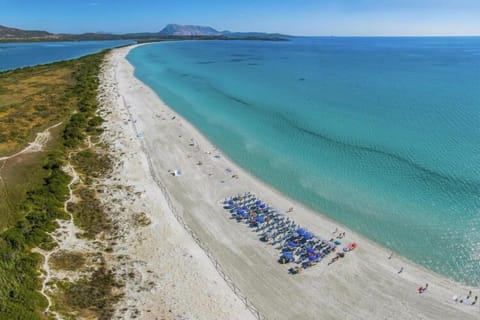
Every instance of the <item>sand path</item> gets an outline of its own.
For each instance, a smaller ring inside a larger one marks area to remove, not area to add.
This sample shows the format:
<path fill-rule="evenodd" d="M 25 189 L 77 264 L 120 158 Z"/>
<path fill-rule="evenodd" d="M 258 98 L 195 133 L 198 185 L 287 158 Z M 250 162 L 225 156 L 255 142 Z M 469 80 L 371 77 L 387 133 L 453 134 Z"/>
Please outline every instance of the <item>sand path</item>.
<path fill-rule="evenodd" d="M 157 201 L 164 204 L 162 209 L 168 213 L 154 217 L 156 221 L 150 226 L 156 230 L 150 234 L 145 234 L 145 238 L 159 250 L 166 246 L 162 229 L 173 213 L 179 217 L 213 256 L 223 271 L 267 319 L 279 319 L 477 319 L 480 311 L 478 304 L 474 306 L 451 302 L 453 294 L 464 295 L 470 290 L 480 295 L 480 289 L 461 285 L 422 268 L 400 257 L 388 259 L 389 251 L 344 227 L 310 210 L 279 193 L 252 176 L 222 155 L 218 158 L 216 148 L 185 120 L 165 105 L 153 91 L 133 76 L 133 68 L 124 58 L 131 47 L 114 50 L 109 56 L 110 70 L 114 75 L 108 84 L 117 95 L 117 103 L 112 105 L 114 111 L 123 115 L 121 133 L 125 143 L 140 143 L 131 152 L 142 153 L 144 158 L 133 167 L 124 167 L 123 173 L 130 176 L 145 193 L 162 193 L 162 199 L 157 198 L 145 199 L 145 206 L 158 207 Z M 330 266 L 325 261 L 297 276 L 288 275 L 287 267 L 277 263 L 278 251 L 271 246 L 259 242 L 257 235 L 244 225 L 232 221 L 220 204 L 225 197 L 250 190 L 281 211 L 294 206 L 289 216 L 302 225 L 327 238 L 336 228 L 347 233 L 343 243 L 356 241 L 360 247 L 340 261 Z M 191 278 L 178 279 L 177 286 L 189 287 Z M 151 171 L 145 178 L 130 171 L 139 169 Z M 208 278 L 216 278 L 211 269 L 197 275 Z M 429 289 L 423 294 L 418 294 L 417 288 L 429 283 Z M 152 176 L 159 180 L 164 189 L 148 181 Z M 182 176 L 171 176 L 171 170 L 181 168 Z M 129 153 L 124 155 L 125 161 L 135 156 Z M 194 314 L 193 318 L 209 318 L 204 315 Z M 167 290 L 164 295 L 173 294 Z M 402 266 L 404 271 L 397 273 Z"/>
<path fill-rule="evenodd" d="M 50 281 L 56 278 L 61 278 L 65 276 L 65 274 L 58 270 L 52 270 L 49 264 L 50 257 L 55 254 L 63 250 L 69 251 L 74 250 L 85 252 L 90 251 L 86 240 L 79 239 L 75 236 L 82 231 L 76 227 L 74 223 L 74 219 L 72 214 L 68 209 L 68 204 L 74 201 L 73 186 L 80 182 L 80 177 L 72 166 L 69 164 L 63 169 L 70 174 L 72 178 L 67 186 L 69 191 L 69 198 L 64 203 L 64 210 L 70 218 L 66 220 L 57 220 L 59 227 L 54 233 L 50 234 L 57 245 L 54 250 L 47 251 L 37 248 L 33 249 L 32 252 L 37 252 L 44 257 L 43 270 L 43 276 L 42 287 L 40 291 L 43 296 L 47 299 L 47 306 L 43 313 L 53 315 L 57 319 L 63 318 L 56 312 L 51 310 L 52 305 L 52 301 L 48 291 L 50 290 Z"/>
<path fill-rule="evenodd" d="M 8 160 L 9 159 L 14 158 L 25 153 L 36 152 L 40 152 L 49 140 L 50 136 L 50 130 L 59 126 L 63 123 L 61 122 L 58 123 L 49 127 L 43 131 L 38 133 L 37 133 L 36 137 L 33 142 L 29 143 L 29 145 L 20 151 L 12 155 L 8 156 L 0 157 L 0 161 Z"/>

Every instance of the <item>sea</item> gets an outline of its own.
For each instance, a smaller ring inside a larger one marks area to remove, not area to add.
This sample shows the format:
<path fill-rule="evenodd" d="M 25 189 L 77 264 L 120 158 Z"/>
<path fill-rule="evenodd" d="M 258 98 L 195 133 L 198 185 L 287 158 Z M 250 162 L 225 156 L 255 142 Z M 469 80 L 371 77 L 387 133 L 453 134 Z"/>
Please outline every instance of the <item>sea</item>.
<path fill-rule="evenodd" d="M 466 284 L 480 286 L 480 37 L 373 37 L 369 38 L 323 37 L 319 38 L 295 38 L 289 41 L 194 41 L 159 43 L 142 46 L 131 51 L 127 58 L 135 67 L 135 75 L 149 86 L 172 108 L 186 118 L 230 158 L 257 177 L 289 196 L 341 223 L 399 254 L 429 269 Z"/>
<path fill-rule="evenodd" d="M 0 71 L 4 71 L 19 68 L 49 63 L 76 58 L 101 51 L 101 50 L 115 47 L 134 43 L 136 41 L 128 40 L 116 40 L 114 41 L 83 41 L 61 42 L 29 42 L 7 43 L 0 43 Z"/>

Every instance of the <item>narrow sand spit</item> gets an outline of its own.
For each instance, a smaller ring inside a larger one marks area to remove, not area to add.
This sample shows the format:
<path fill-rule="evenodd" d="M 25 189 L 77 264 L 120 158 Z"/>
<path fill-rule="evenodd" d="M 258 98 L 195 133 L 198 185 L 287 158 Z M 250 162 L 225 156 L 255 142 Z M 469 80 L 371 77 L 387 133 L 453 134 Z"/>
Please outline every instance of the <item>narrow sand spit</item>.
<path fill-rule="evenodd" d="M 111 210 L 113 218 L 117 226 L 115 251 L 116 261 L 111 261 L 118 278 L 123 279 L 125 284 L 125 296 L 118 305 L 115 318 L 122 319 L 140 318 L 145 319 L 254 319 L 252 311 L 247 308 L 244 302 L 236 295 L 218 272 L 208 257 L 172 213 L 172 204 L 151 171 L 149 155 L 143 151 L 142 141 L 138 139 L 123 97 L 119 89 L 118 81 L 124 81 L 118 72 L 122 59 L 115 53 L 109 57 L 103 67 L 99 99 L 101 104 L 100 113 L 106 120 L 103 141 L 108 143 L 115 161 L 114 172 L 110 178 L 103 182 L 103 189 L 100 195 L 101 199 Z"/>
<path fill-rule="evenodd" d="M 202 319 L 246 319 L 252 316 L 218 273 L 209 259 L 179 222 L 184 221 L 200 242 L 213 256 L 227 276 L 267 319 L 477 319 L 480 312 L 478 304 L 473 306 L 452 302 L 452 295 L 465 296 L 469 290 L 480 296 L 480 289 L 466 287 L 435 274 L 397 256 L 388 259 L 389 251 L 293 201 L 253 177 L 222 155 L 218 158 L 216 148 L 185 120 L 165 105 L 152 90 L 133 76 L 134 69 L 125 58 L 131 47 L 113 50 L 108 57 L 102 77 L 103 95 L 101 99 L 107 119 L 105 141 L 110 143 L 119 161 L 104 200 L 123 208 L 124 236 L 117 253 L 132 256 L 131 268 L 139 281 L 127 283 L 127 292 L 123 305 L 137 307 L 143 319 L 161 319 L 169 315 L 173 318 Z M 287 215 L 320 236 L 329 237 L 336 228 L 345 233 L 344 244 L 355 240 L 360 246 L 344 258 L 330 266 L 324 261 L 298 275 L 288 275 L 288 266 L 277 264 L 278 252 L 271 246 L 260 242 L 257 235 L 245 226 L 229 219 L 229 215 L 222 207 L 221 202 L 226 196 L 251 191 L 279 210 L 295 209 Z M 131 218 L 143 211 L 153 223 L 145 227 L 136 227 Z M 426 284 L 430 286 L 424 294 L 418 294 L 417 288 Z M 171 170 L 182 168 L 182 176 L 171 176 Z M 117 184 L 126 188 L 114 188 Z"/>

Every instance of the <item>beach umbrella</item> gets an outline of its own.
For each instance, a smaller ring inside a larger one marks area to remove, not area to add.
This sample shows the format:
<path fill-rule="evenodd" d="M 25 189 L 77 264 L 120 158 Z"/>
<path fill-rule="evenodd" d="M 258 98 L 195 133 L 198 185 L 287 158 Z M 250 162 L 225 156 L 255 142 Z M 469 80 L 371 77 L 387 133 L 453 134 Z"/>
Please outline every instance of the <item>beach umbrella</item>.
<path fill-rule="evenodd" d="M 264 221 L 264 217 L 260 216 L 259 215 L 256 219 L 257 222 L 259 223 L 263 223 Z"/>
<path fill-rule="evenodd" d="M 308 253 L 314 253 L 315 250 L 313 249 L 315 248 L 307 247 L 307 249 L 306 249 Z"/>
<path fill-rule="evenodd" d="M 282 256 L 289 260 L 293 260 L 293 254 L 291 252 L 287 251 L 285 252 L 284 252 Z"/>
<path fill-rule="evenodd" d="M 299 228 L 296 232 L 298 235 L 303 236 L 306 232 L 306 230 L 302 228 Z"/>
<path fill-rule="evenodd" d="M 243 218 L 247 218 L 248 216 L 249 215 L 245 212 L 242 212 L 240 213 Z"/>
<path fill-rule="evenodd" d="M 258 205 L 262 204 L 262 201 L 260 200 L 258 200 L 254 202 L 256 203 L 254 204 Z"/>
<path fill-rule="evenodd" d="M 288 246 L 292 247 L 296 247 L 297 245 L 298 244 L 293 241 L 289 241 L 291 242 L 288 242 Z"/>
<path fill-rule="evenodd" d="M 313 256 L 309 256 L 309 258 L 307 258 L 311 261 L 314 261 L 318 259 L 319 258 L 315 255 L 311 255 Z"/>
<path fill-rule="evenodd" d="M 260 209 L 265 209 L 266 207 L 266 205 L 264 204 L 262 204 L 260 205 L 259 206 Z"/>
<path fill-rule="evenodd" d="M 303 236 L 306 240 L 308 240 L 312 239 L 313 235 L 309 232 L 305 232 Z"/>
<path fill-rule="evenodd" d="M 231 206 L 235 204 L 235 202 L 233 200 L 229 200 L 227 203 Z"/>

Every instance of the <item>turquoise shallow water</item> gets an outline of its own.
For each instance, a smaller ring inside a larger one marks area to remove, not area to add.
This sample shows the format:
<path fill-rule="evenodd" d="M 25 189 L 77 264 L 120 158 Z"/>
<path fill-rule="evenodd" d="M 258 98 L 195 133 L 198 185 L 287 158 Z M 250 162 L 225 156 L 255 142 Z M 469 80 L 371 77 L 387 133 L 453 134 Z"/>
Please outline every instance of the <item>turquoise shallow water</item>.
<path fill-rule="evenodd" d="M 98 52 L 105 49 L 133 43 L 135 42 L 131 40 L 114 40 L 112 41 L 85 41 L 63 42 L 29 42 L 7 43 L 0 43 L 0 71 L 8 70 L 40 64 L 44 64 L 64 60 L 78 58 L 82 56 Z"/>
<path fill-rule="evenodd" d="M 266 182 L 292 197 L 428 268 L 468 284 L 480 286 L 480 38 L 304 38 L 286 42 L 234 41 L 212 41 L 161 43 L 135 48 L 127 57 L 136 68 L 135 75 L 154 89 L 163 100 L 192 123 L 236 162 Z"/>

